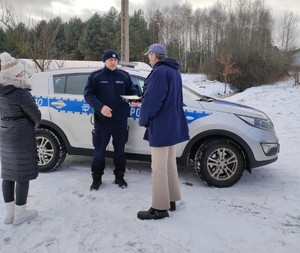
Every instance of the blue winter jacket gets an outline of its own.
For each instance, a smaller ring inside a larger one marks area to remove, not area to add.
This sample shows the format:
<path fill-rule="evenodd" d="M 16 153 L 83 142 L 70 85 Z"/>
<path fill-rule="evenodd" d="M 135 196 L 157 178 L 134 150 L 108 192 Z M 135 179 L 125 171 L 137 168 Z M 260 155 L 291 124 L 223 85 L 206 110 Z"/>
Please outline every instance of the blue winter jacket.
<path fill-rule="evenodd" d="M 181 75 L 179 71 L 179 63 L 174 59 L 170 58 L 166 58 L 156 63 L 153 69 L 145 81 L 144 92 L 142 99 L 142 103 L 140 112 L 139 125 L 147 127 L 145 134 L 144 139 L 149 141 L 149 145 L 153 147 L 158 147 L 171 146 L 189 139 L 188 127 L 186 119 L 184 114 L 183 107 L 182 82 Z"/>
<path fill-rule="evenodd" d="M 126 119 L 130 114 L 130 107 L 128 103 L 121 99 L 120 95 L 137 95 L 138 91 L 134 86 L 131 79 L 129 74 L 125 71 L 118 69 L 113 71 L 105 67 L 94 72 L 89 76 L 84 92 L 84 98 L 87 103 L 94 109 L 96 120 L 117 120 Z M 112 110 L 112 117 L 110 118 L 105 116 L 101 114 L 101 110 L 104 105 L 109 106 Z"/>

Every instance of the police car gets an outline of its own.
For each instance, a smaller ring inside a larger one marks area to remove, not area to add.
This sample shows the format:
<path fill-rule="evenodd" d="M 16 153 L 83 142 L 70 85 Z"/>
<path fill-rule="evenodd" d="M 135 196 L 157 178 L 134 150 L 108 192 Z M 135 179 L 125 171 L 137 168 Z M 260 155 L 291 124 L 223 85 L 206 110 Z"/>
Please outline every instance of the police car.
<path fill-rule="evenodd" d="M 210 186 L 219 187 L 228 187 L 236 183 L 240 178 L 245 170 L 250 172 L 252 168 L 272 163 L 277 160 L 280 145 L 272 123 L 265 113 L 250 107 L 204 96 L 184 86 L 183 90 L 184 102 L 184 110 L 189 127 L 190 140 L 179 144 L 177 148 L 177 155 L 178 163 L 188 168 L 190 164 L 194 166 L 197 175 Z M 38 106 L 42 113 L 42 121 L 36 133 L 40 172 L 52 171 L 61 165 L 67 155 L 93 155 L 93 149 L 91 137 L 93 126 L 92 118 L 93 112 L 91 107 L 84 101 L 83 92 L 89 74 L 98 68 L 69 68 L 53 70 L 34 74 L 30 79 L 32 86 L 32 93 Z M 125 150 L 128 159 L 150 160 L 150 149 L 147 141 L 143 140 L 144 128 L 138 125 L 140 107 L 131 107 L 131 115 L 128 121 L 129 129 L 129 137 Z M 142 92 L 145 79 L 150 72 L 132 68 L 120 67 L 130 73 L 133 82 Z M 112 143 L 108 144 L 107 149 L 108 156 L 112 155 L 113 149 Z"/>

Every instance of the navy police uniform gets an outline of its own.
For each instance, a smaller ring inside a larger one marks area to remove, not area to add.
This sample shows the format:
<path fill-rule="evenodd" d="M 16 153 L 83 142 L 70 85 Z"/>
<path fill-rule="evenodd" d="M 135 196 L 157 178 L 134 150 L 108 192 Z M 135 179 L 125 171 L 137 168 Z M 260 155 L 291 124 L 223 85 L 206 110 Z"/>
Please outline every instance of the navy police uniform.
<path fill-rule="evenodd" d="M 120 95 L 137 95 L 138 91 L 134 86 L 128 73 L 125 71 L 119 69 L 111 70 L 106 67 L 94 72 L 89 77 L 84 92 L 84 97 L 87 103 L 94 109 L 95 125 L 92 135 L 92 139 L 94 147 L 94 156 L 91 168 L 92 174 L 96 174 L 101 177 L 103 175 L 105 167 L 105 151 L 111 136 L 114 149 L 114 154 L 113 159 L 115 167 L 114 171 L 114 175 L 123 177 L 125 172 L 126 160 L 124 151 L 125 145 L 128 139 L 128 132 L 127 119 L 130 115 L 130 105 L 122 99 Z M 112 117 L 106 117 L 100 113 L 104 104 L 112 109 Z"/>

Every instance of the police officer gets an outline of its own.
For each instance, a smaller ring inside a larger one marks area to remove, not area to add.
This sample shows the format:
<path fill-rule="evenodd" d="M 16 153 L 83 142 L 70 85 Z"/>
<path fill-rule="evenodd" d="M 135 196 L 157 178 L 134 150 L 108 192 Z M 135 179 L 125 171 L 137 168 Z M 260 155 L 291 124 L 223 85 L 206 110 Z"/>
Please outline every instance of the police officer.
<path fill-rule="evenodd" d="M 119 187 L 123 188 L 127 187 L 127 183 L 124 179 L 126 160 L 124 150 L 128 137 L 127 119 L 130 114 L 130 108 L 129 104 L 122 100 L 121 95 L 137 95 L 138 91 L 134 86 L 128 73 L 117 68 L 119 57 L 117 52 L 111 49 L 104 52 L 103 56 L 104 68 L 94 72 L 89 77 L 84 92 L 85 101 L 94 109 L 95 123 L 95 127 L 92 133 L 92 140 L 94 147 L 94 156 L 91 167 L 93 181 L 90 190 L 98 190 L 102 182 L 102 175 L 104 174 L 105 164 L 105 151 L 111 137 L 114 150 L 113 160 L 115 168 L 114 171 L 115 179 L 114 183 L 119 185 Z"/>

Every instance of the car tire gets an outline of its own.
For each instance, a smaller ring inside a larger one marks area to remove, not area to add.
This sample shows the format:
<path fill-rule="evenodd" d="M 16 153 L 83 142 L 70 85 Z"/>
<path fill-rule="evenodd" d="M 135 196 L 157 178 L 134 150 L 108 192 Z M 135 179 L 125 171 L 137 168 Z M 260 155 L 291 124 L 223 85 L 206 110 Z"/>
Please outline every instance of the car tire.
<path fill-rule="evenodd" d="M 38 162 L 39 172 L 49 172 L 54 170 L 61 165 L 61 164 L 64 160 L 66 156 L 66 152 L 64 147 L 61 144 L 59 140 L 55 134 L 51 131 L 47 129 L 37 129 L 36 132 L 36 139 L 38 155 Z"/>
<path fill-rule="evenodd" d="M 215 140 L 210 140 L 201 145 L 197 151 L 195 157 L 195 169 L 198 176 L 205 182 L 210 186 L 212 186 L 220 188 L 225 187 L 229 187 L 238 182 L 242 175 L 245 170 L 245 160 L 242 152 L 235 144 L 228 140 L 224 139 L 213 139 Z"/>

